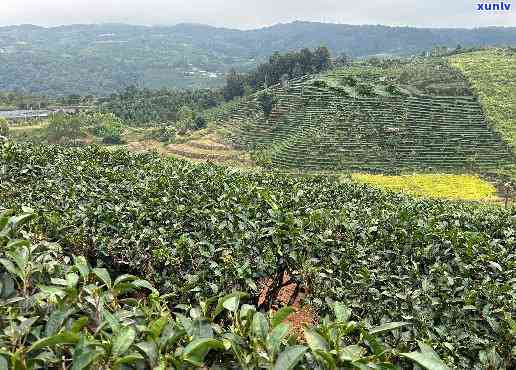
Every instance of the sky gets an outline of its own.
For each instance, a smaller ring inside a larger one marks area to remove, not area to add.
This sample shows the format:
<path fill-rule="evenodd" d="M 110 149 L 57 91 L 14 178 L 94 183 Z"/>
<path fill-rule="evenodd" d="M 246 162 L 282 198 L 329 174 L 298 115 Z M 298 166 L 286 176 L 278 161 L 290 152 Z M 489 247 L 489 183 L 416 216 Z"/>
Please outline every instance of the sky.
<path fill-rule="evenodd" d="M 246 29 L 258 28 L 297 20 L 352 24 L 378 24 L 398 26 L 444 27 L 516 26 L 516 0 L 504 0 L 511 5 L 511 11 L 481 12 L 477 10 L 477 3 L 484 0 L 475 1 L 467 0 L 299 0 L 191 0 L 184 1 L 172 0 L 0 0 L 0 25 L 31 24 L 46 26 L 83 23 L 121 23 L 151 25 L 171 25 L 184 22 L 206 24 L 223 27 Z M 492 0 L 498 4 L 502 1 Z"/>

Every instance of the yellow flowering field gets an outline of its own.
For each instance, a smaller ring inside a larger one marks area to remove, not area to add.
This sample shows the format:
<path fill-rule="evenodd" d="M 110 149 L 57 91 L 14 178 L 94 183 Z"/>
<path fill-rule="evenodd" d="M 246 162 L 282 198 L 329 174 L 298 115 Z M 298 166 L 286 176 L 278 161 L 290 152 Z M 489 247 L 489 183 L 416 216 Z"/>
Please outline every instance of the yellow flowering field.
<path fill-rule="evenodd" d="M 455 199 L 477 201 L 496 201 L 496 190 L 493 185 L 483 180 L 477 176 L 471 175 L 433 174 L 421 174 L 394 176 L 363 174 L 355 174 L 351 177 L 356 181 L 375 185 L 387 189 L 397 191 L 402 191 L 413 195 L 440 198 Z"/>

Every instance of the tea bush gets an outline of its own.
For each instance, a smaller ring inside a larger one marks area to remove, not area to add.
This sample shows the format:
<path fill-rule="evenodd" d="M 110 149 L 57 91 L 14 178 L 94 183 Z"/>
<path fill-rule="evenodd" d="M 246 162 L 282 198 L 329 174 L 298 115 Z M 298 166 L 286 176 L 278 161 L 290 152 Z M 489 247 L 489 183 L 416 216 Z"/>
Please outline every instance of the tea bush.
<path fill-rule="evenodd" d="M 17 210 L 23 205 L 33 207 L 37 215 L 31 230 L 61 244 L 69 254 L 84 255 L 92 262 L 99 260 L 116 272 L 143 274 L 175 301 L 192 302 L 226 292 L 245 291 L 254 305 L 258 303 L 257 281 L 289 274 L 291 282 L 307 292 L 306 303 L 322 316 L 328 311 L 328 302 L 341 301 L 351 308 L 371 326 L 406 320 L 412 324 L 398 338 L 386 337 L 386 343 L 416 349 L 416 337 L 431 343 L 449 366 L 464 369 L 481 368 L 488 358 L 500 358 L 501 368 L 514 366 L 516 300 L 515 209 L 468 203 L 414 198 L 352 183 L 335 184 L 322 177 L 295 178 L 277 174 L 254 174 L 208 164 L 196 165 L 187 162 L 162 158 L 153 154 L 133 154 L 123 151 L 110 152 L 97 147 L 78 149 L 47 146 L 35 147 L 7 142 L 0 145 L 3 166 L 0 185 L 0 204 Z"/>
<path fill-rule="evenodd" d="M 106 268 L 92 268 L 83 256 L 70 258 L 61 253 L 58 245 L 41 242 L 35 245 L 20 234 L 20 228 L 34 216 L 29 212 L 15 217 L 12 211 L 3 211 L 0 216 L 0 369 L 166 369 L 212 368 L 269 369 L 320 368 L 335 369 L 344 367 L 397 369 L 394 363 L 402 363 L 403 358 L 433 369 L 447 369 L 431 347 L 421 342 L 421 352 L 403 353 L 382 343 L 379 336 L 392 331 L 400 332 L 407 322 L 389 323 L 378 327 L 366 328 L 363 323 L 351 321 L 352 311 L 340 303 L 333 303 L 334 318 L 325 317 L 318 327 L 304 329 L 306 343 L 300 344 L 298 338 L 292 337 L 285 319 L 294 311 L 287 306 L 274 313 L 264 314 L 251 305 L 240 303 L 246 299 L 246 294 L 238 292 L 201 301 L 198 305 L 177 305 L 170 310 L 168 296 L 159 294 L 149 282 L 128 274 L 112 277 Z M 134 293 L 140 290 L 151 292 L 145 299 L 134 299 Z"/>

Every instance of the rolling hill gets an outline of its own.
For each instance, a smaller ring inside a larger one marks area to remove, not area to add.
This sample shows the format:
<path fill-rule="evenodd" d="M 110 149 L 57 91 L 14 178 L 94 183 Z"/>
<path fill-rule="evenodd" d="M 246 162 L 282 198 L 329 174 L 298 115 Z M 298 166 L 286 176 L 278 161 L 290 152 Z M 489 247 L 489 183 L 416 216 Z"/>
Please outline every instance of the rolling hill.
<path fill-rule="evenodd" d="M 489 122 L 494 130 L 498 131 L 507 143 L 516 151 L 516 51 L 512 50 L 494 49 L 471 53 L 460 54 L 451 58 L 451 64 L 464 73 L 464 74 L 470 82 L 475 92 L 479 97 L 485 110 Z"/>
<path fill-rule="evenodd" d="M 162 26 L 150 27 L 116 24 L 94 25 L 75 25 L 46 28 L 29 25 L 0 27 L 0 91 L 20 91 L 50 95 L 83 94 L 106 95 L 132 85 L 153 88 L 169 87 L 186 88 L 196 88 L 220 86 L 223 82 L 225 73 L 231 68 L 242 70 L 250 69 L 276 51 L 282 52 L 327 45 L 335 56 L 343 53 L 355 57 L 378 55 L 407 55 L 418 54 L 437 45 L 455 47 L 459 44 L 465 47 L 492 45 L 516 45 L 516 28 L 497 27 L 473 29 L 429 29 L 402 27 L 370 26 L 358 26 L 303 22 L 294 22 L 261 29 L 244 31 L 191 24 L 183 24 L 167 27 Z"/>
<path fill-rule="evenodd" d="M 223 125 L 232 132 L 231 139 L 235 146 L 260 152 L 275 168 L 313 171 L 328 170 L 388 171 L 419 170 L 494 170 L 513 163 L 510 147 L 488 123 L 481 105 L 467 79 L 443 59 L 421 59 L 408 63 L 384 68 L 363 66 L 333 70 L 322 75 L 310 76 L 291 82 L 286 86 L 275 86 L 269 90 L 278 100 L 268 120 L 264 116 L 256 94 L 219 117 Z"/>

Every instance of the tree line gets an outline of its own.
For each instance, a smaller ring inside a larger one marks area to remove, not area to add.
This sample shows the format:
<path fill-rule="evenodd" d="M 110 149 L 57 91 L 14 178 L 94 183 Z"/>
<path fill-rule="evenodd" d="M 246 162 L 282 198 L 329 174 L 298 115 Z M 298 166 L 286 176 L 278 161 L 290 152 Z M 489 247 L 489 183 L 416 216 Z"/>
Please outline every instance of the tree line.
<path fill-rule="evenodd" d="M 113 94 L 109 97 L 100 102 L 102 111 L 113 113 L 122 119 L 127 122 L 149 123 L 153 122 L 158 123 L 177 121 L 181 118 L 181 110 L 189 109 L 195 112 L 200 112 L 218 105 L 223 101 L 222 91 L 217 89 L 182 90 L 162 89 L 158 90 L 140 89 L 132 86 L 117 94 Z"/>
<path fill-rule="evenodd" d="M 332 65 L 331 53 L 327 47 L 322 46 L 312 50 L 305 48 L 297 52 L 292 52 L 284 54 L 277 52 L 272 55 L 267 62 L 261 64 L 253 71 L 246 73 L 239 73 L 232 69 L 227 75 L 226 84 L 223 89 L 223 94 L 226 101 L 243 96 L 248 92 L 253 92 L 281 82 L 290 79 L 294 79 L 309 74 L 318 73 L 329 69 Z"/>

